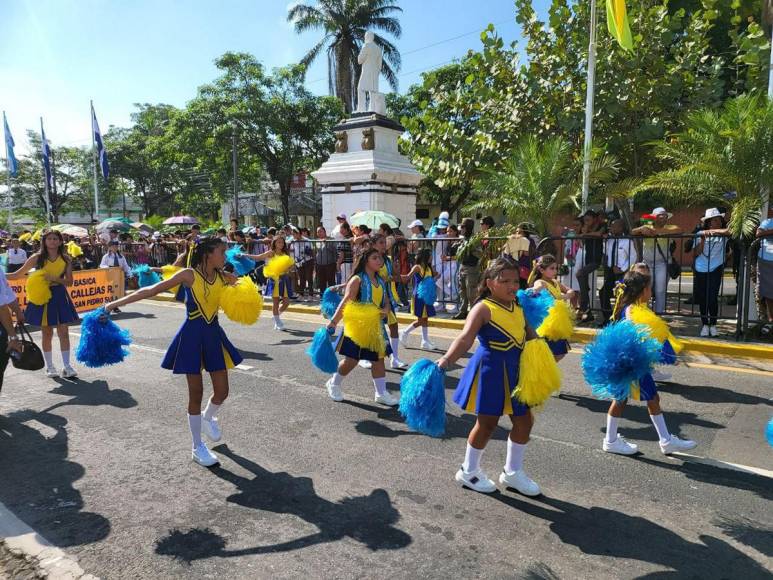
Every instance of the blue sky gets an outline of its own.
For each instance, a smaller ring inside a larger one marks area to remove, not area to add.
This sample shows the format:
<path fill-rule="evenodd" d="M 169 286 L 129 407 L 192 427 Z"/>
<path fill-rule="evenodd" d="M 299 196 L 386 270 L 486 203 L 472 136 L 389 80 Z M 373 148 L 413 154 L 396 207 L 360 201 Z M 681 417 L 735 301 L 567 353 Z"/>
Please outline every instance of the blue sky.
<path fill-rule="evenodd" d="M 228 50 L 250 52 L 270 68 L 298 61 L 319 37 L 317 31 L 298 36 L 286 21 L 288 0 L 228 0 L 220 2 L 197 0 L 1 0 L 4 6 L 0 18 L 0 107 L 6 112 L 19 149 L 26 149 L 25 131 L 39 128 L 39 117 L 43 115 L 48 138 L 56 145 L 90 145 L 89 120 L 89 99 L 93 99 L 103 132 L 110 125 L 128 125 L 134 102 L 162 102 L 181 107 L 195 95 L 197 87 L 216 77 L 213 59 Z M 403 64 L 399 79 L 401 91 L 419 80 L 421 71 L 446 63 L 480 46 L 479 33 L 490 21 L 507 42 L 520 38 L 512 0 L 401 0 L 403 34 L 396 44 L 403 54 Z M 308 89 L 321 94 L 327 91 L 326 59 L 322 57 L 307 72 Z M 548 0 L 536 0 L 540 8 Z"/>

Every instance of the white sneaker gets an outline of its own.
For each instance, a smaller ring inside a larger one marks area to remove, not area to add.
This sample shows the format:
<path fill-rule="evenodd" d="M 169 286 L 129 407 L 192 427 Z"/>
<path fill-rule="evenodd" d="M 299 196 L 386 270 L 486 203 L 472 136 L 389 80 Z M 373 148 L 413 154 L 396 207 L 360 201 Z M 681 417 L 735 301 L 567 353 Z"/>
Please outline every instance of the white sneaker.
<path fill-rule="evenodd" d="M 434 301 L 433 306 L 436 310 L 441 308 L 441 306 L 442 306 L 440 302 L 435 302 Z"/>
<path fill-rule="evenodd" d="M 719 333 L 718 334 L 718 330 L 716 326 L 709 326 L 709 335 L 712 337 L 717 337 Z"/>
<path fill-rule="evenodd" d="M 333 383 L 333 379 L 332 377 L 327 381 L 326 386 L 329 396 L 333 400 L 337 402 L 343 401 L 344 397 L 340 385 L 336 385 Z"/>
<path fill-rule="evenodd" d="M 372 362 L 368 360 L 361 360 L 358 362 L 358 366 L 364 369 L 371 369 L 372 367 Z"/>
<path fill-rule="evenodd" d="M 394 397 L 390 393 L 386 392 L 384 395 L 380 395 L 376 394 L 374 398 L 375 402 L 386 406 L 393 407 L 399 404 L 399 398 Z"/>
<path fill-rule="evenodd" d="M 460 468 L 455 475 L 455 479 L 460 485 L 481 493 L 492 493 L 497 490 L 495 482 L 489 479 L 482 469 L 478 469 L 477 471 L 470 473 L 465 472 L 463 468 Z"/>
<path fill-rule="evenodd" d="M 670 381 L 673 376 L 669 373 L 658 370 L 654 370 L 651 374 L 654 381 L 659 382 L 663 382 Z"/>
<path fill-rule="evenodd" d="M 408 346 L 408 334 L 404 331 L 400 331 L 398 337 L 399 341 L 402 346 L 407 348 Z"/>
<path fill-rule="evenodd" d="M 638 449 L 637 445 L 629 443 L 621 436 L 619 434 L 618 437 L 611 443 L 604 439 L 602 447 L 603 451 L 610 453 L 624 455 L 633 455 L 637 453 Z"/>
<path fill-rule="evenodd" d="M 697 446 L 696 442 L 689 440 L 683 440 L 672 434 L 671 437 L 666 443 L 659 443 L 662 453 L 666 455 L 675 452 L 691 450 Z"/>
<path fill-rule="evenodd" d="M 54 378 L 59 376 L 59 371 L 54 367 L 47 367 L 46 370 L 46 376 L 50 378 Z"/>
<path fill-rule="evenodd" d="M 210 420 L 208 420 L 202 417 L 202 430 L 206 437 L 213 442 L 217 442 L 221 440 L 222 434 L 217 418 L 215 417 Z"/>
<path fill-rule="evenodd" d="M 532 497 L 540 495 L 541 491 L 538 484 L 528 477 L 523 469 L 522 469 L 510 474 L 509 474 L 504 471 L 500 474 L 499 483 L 513 489 L 526 496 Z"/>
<path fill-rule="evenodd" d="M 77 371 L 70 366 L 69 365 L 65 365 L 62 370 L 61 375 L 63 378 L 69 378 L 76 377 L 77 375 Z"/>
<path fill-rule="evenodd" d="M 282 321 L 280 319 L 279 321 L 275 321 L 274 326 L 274 330 L 281 331 L 285 329 L 285 327 Z"/>
<path fill-rule="evenodd" d="M 707 325 L 703 325 L 700 332 L 700 336 L 703 337 L 708 337 L 709 335 L 709 326 Z"/>
<path fill-rule="evenodd" d="M 209 450 L 204 442 L 201 442 L 196 448 L 192 450 L 192 457 L 193 461 L 203 466 L 208 467 L 215 465 L 219 463 L 218 457 Z"/>
<path fill-rule="evenodd" d="M 393 369 L 403 369 L 407 368 L 408 365 L 397 357 L 393 355 L 390 358 L 390 367 Z"/>
<path fill-rule="evenodd" d="M 421 348 L 425 350 L 437 350 L 437 348 L 434 344 L 429 341 L 426 341 L 422 340 L 421 344 Z"/>

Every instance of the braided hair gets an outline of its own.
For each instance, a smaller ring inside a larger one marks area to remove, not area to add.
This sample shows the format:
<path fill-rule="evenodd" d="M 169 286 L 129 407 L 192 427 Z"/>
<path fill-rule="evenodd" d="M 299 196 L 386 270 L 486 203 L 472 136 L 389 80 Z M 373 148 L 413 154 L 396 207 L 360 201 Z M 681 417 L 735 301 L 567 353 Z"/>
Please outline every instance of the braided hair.
<path fill-rule="evenodd" d="M 542 270 L 547 268 L 552 265 L 557 263 L 557 260 L 555 256 L 551 254 L 544 254 L 533 261 L 533 266 L 526 285 L 531 286 L 538 280 L 542 278 Z"/>
<path fill-rule="evenodd" d="M 612 321 L 619 320 L 626 306 L 628 306 L 636 303 L 642 294 L 651 285 L 651 276 L 647 274 L 634 271 L 630 271 L 624 275 L 623 280 L 616 285 L 614 290 L 615 302 L 611 318 Z"/>
<path fill-rule="evenodd" d="M 213 236 L 206 236 L 190 244 L 190 247 L 188 257 L 188 267 L 195 269 L 202 265 L 206 265 L 207 258 L 217 247 L 225 244 L 219 237 Z"/>

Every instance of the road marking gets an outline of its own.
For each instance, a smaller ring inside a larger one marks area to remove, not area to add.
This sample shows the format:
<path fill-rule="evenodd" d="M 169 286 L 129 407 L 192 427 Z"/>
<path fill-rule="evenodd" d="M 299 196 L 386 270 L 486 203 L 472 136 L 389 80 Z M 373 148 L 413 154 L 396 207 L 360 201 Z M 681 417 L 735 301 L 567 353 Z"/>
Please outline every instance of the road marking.
<path fill-rule="evenodd" d="M 676 457 L 683 458 L 687 461 L 730 470 L 748 474 L 751 474 L 773 479 L 773 471 L 761 468 L 732 463 L 706 457 L 689 454 L 687 453 L 680 452 L 672 454 Z"/>
<path fill-rule="evenodd" d="M 253 369 L 253 367 L 249 365 L 241 364 L 239 364 L 235 366 L 236 369 L 245 370 L 249 370 Z"/>
<path fill-rule="evenodd" d="M 756 369 L 751 369 L 738 367 L 734 367 L 722 365 L 698 363 L 684 362 L 685 366 L 688 368 L 697 368 L 727 372 L 732 372 L 750 374 L 761 376 L 768 376 L 773 377 L 773 372 Z"/>

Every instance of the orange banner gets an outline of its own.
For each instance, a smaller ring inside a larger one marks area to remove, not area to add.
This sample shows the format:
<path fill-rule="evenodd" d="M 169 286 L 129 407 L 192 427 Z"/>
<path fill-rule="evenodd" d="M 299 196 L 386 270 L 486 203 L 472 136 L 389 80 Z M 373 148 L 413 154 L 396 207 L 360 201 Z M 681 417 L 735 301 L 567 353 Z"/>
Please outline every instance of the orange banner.
<path fill-rule="evenodd" d="M 84 312 L 96 309 L 112 301 L 124 296 L 124 273 L 121 268 L 112 267 L 89 270 L 73 271 L 73 283 L 67 290 L 78 312 Z M 26 294 L 26 277 L 19 280 L 8 280 L 9 284 L 15 293 L 21 307 L 25 308 L 27 303 Z"/>

